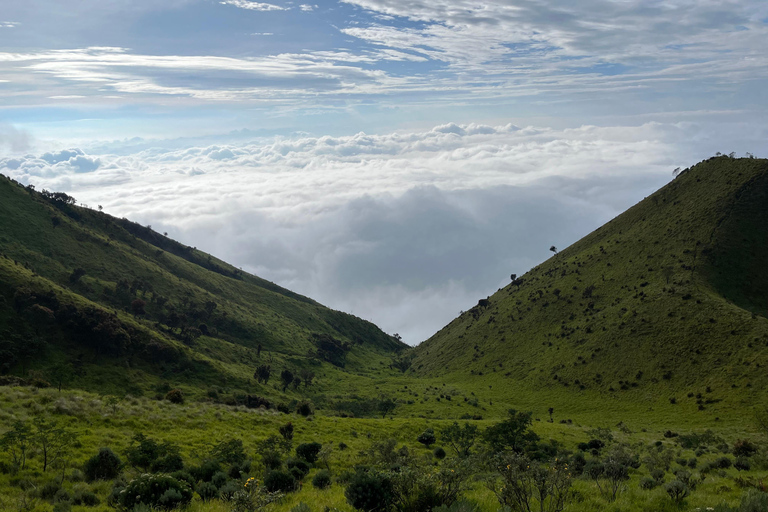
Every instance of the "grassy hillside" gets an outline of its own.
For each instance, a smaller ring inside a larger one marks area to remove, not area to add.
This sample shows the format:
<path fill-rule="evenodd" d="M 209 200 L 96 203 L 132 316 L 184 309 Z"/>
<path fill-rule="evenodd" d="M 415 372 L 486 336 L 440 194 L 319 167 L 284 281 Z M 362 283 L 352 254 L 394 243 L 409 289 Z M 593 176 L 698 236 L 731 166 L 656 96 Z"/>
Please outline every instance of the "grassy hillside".
<path fill-rule="evenodd" d="M 616 416 L 631 411 L 702 424 L 743 416 L 753 405 L 764 400 L 768 373 L 768 160 L 715 157 L 684 171 L 671 183 L 583 239 L 555 255 L 461 315 L 419 347 L 410 372 L 478 388 L 490 387 L 499 401 L 520 407 L 522 403 L 544 415 L 547 408 L 589 415 L 592 409 Z"/>
<path fill-rule="evenodd" d="M 36 378 L 104 393 L 141 395 L 163 393 L 172 386 L 198 397 L 222 388 L 229 402 L 240 402 L 250 393 L 291 401 L 291 385 L 285 392 L 274 389 L 282 371 L 286 369 L 297 375 L 303 370 L 345 383 L 343 375 L 391 375 L 389 364 L 404 345 L 365 320 L 324 307 L 312 300 L 244 272 L 213 257 L 132 222 L 75 205 L 73 199 L 63 194 L 39 193 L 0 176 L 0 351 L 3 355 L 1 372 Z M 257 366 L 269 365 L 272 372 L 268 385 L 258 384 L 252 377 Z"/>

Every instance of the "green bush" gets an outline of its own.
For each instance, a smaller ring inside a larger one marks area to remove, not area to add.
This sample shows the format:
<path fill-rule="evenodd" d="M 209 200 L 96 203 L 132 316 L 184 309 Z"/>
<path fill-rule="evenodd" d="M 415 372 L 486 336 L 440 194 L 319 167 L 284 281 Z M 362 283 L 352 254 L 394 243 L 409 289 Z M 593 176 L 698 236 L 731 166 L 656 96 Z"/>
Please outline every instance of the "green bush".
<path fill-rule="evenodd" d="M 233 463 L 228 470 L 228 474 L 230 478 L 238 480 L 249 474 L 251 470 L 252 462 L 250 459 L 247 459 L 238 464 L 239 463 Z"/>
<path fill-rule="evenodd" d="M 424 445 L 428 448 L 436 442 L 436 438 L 433 428 L 428 428 L 418 436 L 417 439 L 418 442 Z"/>
<path fill-rule="evenodd" d="M 432 512 L 478 512 L 478 507 L 475 503 L 467 501 L 455 501 L 451 506 L 443 505 L 432 509 Z"/>
<path fill-rule="evenodd" d="M 183 392 L 179 389 L 172 389 L 165 395 L 165 399 L 174 404 L 184 404 L 184 399 Z"/>
<path fill-rule="evenodd" d="M 221 468 L 218 462 L 214 460 L 207 460 L 202 463 L 199 467 L 194 467 L 190 469 L 190 473 L 196 480 L 205 481 L 211 481 L 211 480 L 215 474 L 221 471 Z"/>
<path fill-rule="evenodd" d="M 289 470 L 293 472 L 294 469 L 298 471 L 298 475 L 297 479 L 300 480 L 309 473 L 310 469 L 309 465 L 304 460 L 296 459 L 291 459 L 287 460 L 286 465 Z"/>
<path fill-rule="evenodd" d="M 301 444 L 296 447 L 296 455 L 300 458 L 306 461 L 311 464 L 316 462 L 318 454 L 322 447 L 321 443 L 313 442 L 311 443 L 307 443 Z"/>
<path fill-rule="evenodd" d="M 733 464 L 733 467 L 739 471 L 748 471 L 751 469 L 751 465 L 750 460 L 746 457 L 741 456 L 737 458 Z"/>
<path fill-rule="evenodd" d="M 345 496 L 349 504 L 357 510 L 372 512 L 382 511 L 388 509 L 393 499 L 393 495 L 391 483 L 386 477 L 377 474 L 358 472 L 351 479 L 345 490 Z"/>
<path fill-rule="evenodd" d="M 321 470 L 313 477 L 312 482 L 313 487 L 320 489 L 324 489 L 328 488 L 331 484 L 331 478 L 330 473 L 326 470 Z"/>
<path fill-rule="evenodd" d="M 312 510 L 306 503 L 302 502 L 299 503 L 299 504 L 291 508 L 290 512 L 312 512 Z"/>
<path fill-rule="evenodd" d="M 743 494 L 738 512 L 765 512 L 768 508 L 768 494 L 753 488 Z"/>
<path fill-rule="evenodd" d="M 192 498 L 192 490 L 186 482 L 180 481 L 168 475 L 158 475 L 144 474 L 130 482 L 124 490 L 120 492 L 118 500 L 120 505 L 124 508 L 130 510 L 137 505 L 142 504 L 165 510 L 169 510 L 189 503 Z"/>
<path fill-rule="evenodd" d="M 48 500 L 52 500 L 61 488 L 58 482 L 54 480 L 51 480 L 43 485 L 38 491 L 38 495 L 41 499 Z"/>
<path fill-rule="evenodd" d="M 98 454 L 89 459 L 83 467 L 83 471 L 88 481 L 101 480 L 110 480 L 117 477 L 122 466 L 122 462 L 118 456 L 109 448 L 101 448 Z"/>
<path fill-rule="evenodd" d="M 268 473 L 264 479 L 264 486 L 267 491 L 271 493 L 276 492 L 282 492 L 286 493 L 295 490 L 296 486 L 296 480 L 292 474 L 281 470 L 273 470 Z"/>
<path fill-rule="evenodd" d="M 219 490 L 219 495 L 222 500 L 231 500 L 235 494 L 241 491 L 243 487 L 241 483 L 230 480 L 222 486 Z"/>
<path fill-rule="evenodd" d="M 171 473 L 182 470 L 184 467 L 183 459 L 178 453 L 173 453 L 157 459 L 151 465 L 151 471 L 158 473 Z"/>
<path fill-rule="evenodd" d="M 665 485 L 665 490 L 672 500 L 672 501 L 676 503 L 680 503 L 687 497 L 689 493 L 689 489 L 682 481 L 678 480 L 674 480 Z"/>
<path fill-rule="evenodd" d="M 655 488 L 659 485 L 659 482 L 653 478 L 649 477 L 644 477 L 640 482 L 640 488 L 644 490 L 651 490 Z"/>
<path fill-rule="evenodd" d="M 444 459 L 446 457 L 446 453 L 444 449 L 441 447 L 436 447 L 433 451 L 433 453 L 434 457 L 440 460 Z"/>
<path fill-rule="evenodd" d="M 213 483 L 209 482 L 201 482 L 197 488 L 197 492 L 200 497 L 203 501 L 207 501 L 215 499 L 219 496 L 219 490 Z"/>
<path fill-rule="evenodd" d="M 211 483 L 216 486 L 217 489 L 221 488 L 228 481 L 228 477 L 223 471 L 218 471 L 213 475 L 211 479 Z"/>
<path fill-rule="evenodd" d="M 87 488 L 76 488 L 73 493 L 71 501 L 73 505 L 79 505 L 91 507 L 99 505 L 100 501 L 96 494 L 91 490 Z"/>

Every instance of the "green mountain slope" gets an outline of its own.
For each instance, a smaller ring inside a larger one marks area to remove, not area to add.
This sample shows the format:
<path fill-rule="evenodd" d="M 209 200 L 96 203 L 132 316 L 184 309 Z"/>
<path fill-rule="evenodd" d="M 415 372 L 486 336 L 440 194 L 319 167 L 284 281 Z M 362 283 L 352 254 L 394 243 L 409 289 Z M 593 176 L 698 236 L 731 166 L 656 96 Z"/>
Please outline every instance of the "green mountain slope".
<path fill-rule="evenodd" d="M 706 415 L 712 420 L 732 410 L 748 408 L 765 397 L 768 376 L 768 160 L 715 157 L 684 171 L 674 181 L 578 242 L 559 253 L 461 315 L 417 348 L 410 372 L 482 389 L 493 384 L 493 395 L 511 404 L 524 402 L 544 414 L 547 402 L 572 411 L 637 404 L 671 414 L 686 413 Z"/>
<path fill-rule="evenodd" d="M 381 376 L 393 356 L 406 346 L 371 323 L 325 307 L 312 300 L 244 272 L 191 247 L 186 247 L 146 227 L 93 210 L 75 206 L 73 199 L 63 194 L 39 193 L 0 176 L 0 373 L 31 374 L 47 380 L 56 380 L 58 363 L 72 363 L 74 371 L 65 374 L 72 385 L 107 393 L 149 394 L 170 384 L 193 394 L 202 394 L 212 387 L 227 388 L 235 394 L 255 393 L 277 395 L 273 384 L 285 368 L 297 374 L 303 369 L 321 373 Z M 272 370 L 270 386 L 258 385 L 252 378 L 256 366 L 269 365 Z"/>

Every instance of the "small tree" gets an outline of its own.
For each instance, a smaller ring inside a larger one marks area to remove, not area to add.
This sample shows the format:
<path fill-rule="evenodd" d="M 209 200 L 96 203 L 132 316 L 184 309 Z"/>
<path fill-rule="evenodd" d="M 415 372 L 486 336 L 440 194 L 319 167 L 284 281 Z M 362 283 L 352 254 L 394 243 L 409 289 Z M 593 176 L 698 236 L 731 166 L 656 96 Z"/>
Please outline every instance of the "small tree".
<path fill-rule="evenodd" d="M 558 248 L 557 250 L 556 246 L 553 245 L 548 249 L 556 255 L 558 254 Z"/>
<path fill-rule="evenodd" d="M 58 391 L 60 392 L 63 384 L 71 379 L 73 373 L 71 365 L 66 363 L 59 363 L 50 368 L 48 375 L 53 385 L 57 386 Z"/>
<path fill-rule="evenodd" d="M 386 397 L 379 400 L 377 405 L 378 411 L 382 414 L 382 418 L 391 413 L 397 407 L 397 403 L 391 398 Z"/>
<path fill-rule="evenodd" d="M 428 428 L 417 437 L 417 441 L 422 444 L 428 448 L 436 442 L 436 438 L 433 428 Z"/>
<path fill-rule="evenodd" d="M 453 424 L 442 429 L 440 433 L 442 440 L 452 448 L 458 456 L 463 458 L 469 456 L 478 434 L 476 425 L 471 425 L 465 422 L 462 428 L 456 421 Z"/>
<path fill-rule="evenodd" d="M 313 442 L 311 443 L 304 443 L 297 446 L 295 451 L 297 456 L 311 464 L 315 462 L 322 447 L 321 443 Z"/>
<path fill-rule="evenodd" d="M 11 456 L 12 462 L 15 467 L 21 470 L 25 469 L 27 455 L 32 439 L 32 433 L 30 427 L 25 423 L 21 421 L 16 421 L 10 430 L 4 433 L 0 440 L 0 447 Z"/>
<path fill-rule="evenodd" d="M 267 384 L 271 374 L 271 367 L 268 365 L 260 365 L 256 370 L 254 374 L 254 378 L 258 381 L 256 382 Z"/>
<path fill-rule="evenodd" d="M 55 420 L 49 421 L 41 417 L 37 417 L 34 421 L 34 430 L 32 435 L 34 440 L 39 447 L 43 457 L 43 473 L 47 470 L 48 466 L 53 464 L 61 458 L 76 440 L 76 435 L 64 427 L 60 427 Z"/>
<path fill-rule="evenodd" d="M 301 369 L 299 372 L 299 377 L 303 380 L 305 387 L 309 387 L 311 385 L 315 375 L 311 370 L 305 369 Z"/>
<path fill-rule="evenodd" d="M 283 438 L 287 441 L 292 441 L 294 433 L 294 428 L 291 422 L 286 424 L 279 427 L 279 432 Z"/>
<path fill-rule="evenodd" d="M 483 434 L 483 438 L 490 447 L 493 452 L 500 452 L 506 450 L 511 450 L 518 453 L 522 453 L 527 447 L 535 443 L 539 440 L 539 436 L 530 429 L 532 422 L 532 412 L 520 412 L 513 409 L 508 410 L 508 419 L 497 424 L 487 428 Z"/>
<path fill-rule="evenodd" d="M 145 300 L 140 299 L 136 299 L 131 302 L 131 307 L 132 311 L 135 316 L 142 316 L 146 314 L 145 308 L 146 304 Z"/>
<path fill-rule="evenodd" d="M 284 369 L 281 373 L 280 376 L 283 386 L 283 391 L 285 391 L 289 385 L 293 382 L 294 377 L 292 372 L 288 369 Z"/>

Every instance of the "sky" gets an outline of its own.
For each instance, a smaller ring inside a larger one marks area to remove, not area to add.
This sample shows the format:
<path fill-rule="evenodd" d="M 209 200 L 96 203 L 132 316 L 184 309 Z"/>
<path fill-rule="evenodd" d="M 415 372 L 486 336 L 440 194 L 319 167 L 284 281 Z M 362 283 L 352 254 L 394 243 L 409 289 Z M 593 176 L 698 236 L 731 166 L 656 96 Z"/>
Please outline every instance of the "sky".
<path fill-rule="evenodd" d="M 71 194 L 81 203 L 141 223 L 334 308 L 365 318 L 412 344 L 422 342 L 459 314 L 551 255 L 549 246 L 566 247 L 671 180 L 673 169 L 691 165 L 718 152 L 768 157 L 768 3 L 761 0 L 348 0 L 311 3 L 234 0 L 3 0 L 0 6 L 0 172 L 23 183 Z"/>

